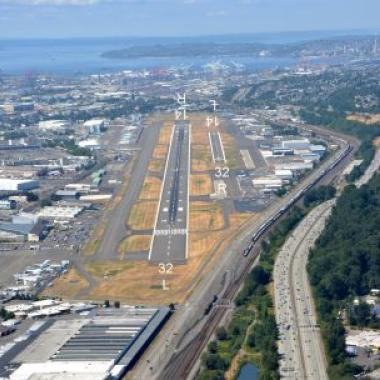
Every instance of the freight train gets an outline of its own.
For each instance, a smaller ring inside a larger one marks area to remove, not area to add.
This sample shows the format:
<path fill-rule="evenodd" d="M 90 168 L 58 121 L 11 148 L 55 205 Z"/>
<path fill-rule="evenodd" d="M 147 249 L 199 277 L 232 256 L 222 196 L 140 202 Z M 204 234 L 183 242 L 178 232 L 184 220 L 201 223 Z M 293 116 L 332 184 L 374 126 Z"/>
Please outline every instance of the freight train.
<path fill-rule="evenodd" d="M 248 246 L 243 250 L 243 256 L 247 257 L 253 249 L 256 243 L 270 227 L 272 227 L 284 213 L 285 213 L 296 203 L 312 188 L 325 176 L 333 170 L 352 150 L 352 147 L 349 143 L 344 150 L 343 150 L 329 167 L 325 169 L 309 184 L 288 201 L 286 205 L 279 209 L 280 210 L 259 227 L 252 237 L 250 242 Z"/>

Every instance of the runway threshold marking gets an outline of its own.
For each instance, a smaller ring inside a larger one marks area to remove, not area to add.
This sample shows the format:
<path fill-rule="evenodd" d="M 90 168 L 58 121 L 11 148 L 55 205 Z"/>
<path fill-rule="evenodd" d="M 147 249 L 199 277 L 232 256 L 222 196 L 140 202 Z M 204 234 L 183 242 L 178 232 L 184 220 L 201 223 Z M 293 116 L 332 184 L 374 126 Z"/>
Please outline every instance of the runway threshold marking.
<path fill-rule="evenodd" d="M 248 149 L 243 149 L 245 150 L 240 150 L 240 153 L 242 157 L 244 164 L 247 170 L 248 169 L 255 169 L 255 165 L 253 161 L 249 151 Z"/>

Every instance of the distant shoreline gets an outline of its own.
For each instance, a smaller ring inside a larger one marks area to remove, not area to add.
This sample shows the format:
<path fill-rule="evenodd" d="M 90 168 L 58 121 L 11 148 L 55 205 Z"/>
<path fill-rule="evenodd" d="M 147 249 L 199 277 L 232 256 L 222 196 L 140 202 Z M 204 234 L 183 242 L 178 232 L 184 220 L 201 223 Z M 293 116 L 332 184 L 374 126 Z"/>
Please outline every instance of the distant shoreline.
<path fill-rule="evenodd" d="M 303 55 L 305 51 L 327 50 L 334 51 L 343 44 L 355 41 L 368 41 L 376 37 L 371 35 L 363 36 L 343 36 L 326 39 L 319 39 L 289 43 L 276 43 L 242 42 L 210 42 L 198 41 L 200 42 L 165 43 L 150 45 L 135 45 L 119 49 L 114 49 L 106 51 L 101 54 L 102 58 L 123 60 L 124 59 L 151 58 L 168 58 L 233 57 L 238 56 L 245 57 L 266 57 L 281 58 L 288 57 L 297 58 Z"/>

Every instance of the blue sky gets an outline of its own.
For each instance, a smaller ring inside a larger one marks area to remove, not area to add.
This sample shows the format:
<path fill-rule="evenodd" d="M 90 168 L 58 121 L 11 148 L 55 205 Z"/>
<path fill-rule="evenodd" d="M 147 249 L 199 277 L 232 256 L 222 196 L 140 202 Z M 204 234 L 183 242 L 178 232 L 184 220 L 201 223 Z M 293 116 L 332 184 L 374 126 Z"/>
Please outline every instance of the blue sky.
<path fill-rule="evenodd" d="M 0 38 L 47 37 L 121 36 L 181 36 L 238 33 L 272 32 L 305 30 L 380 29 L 380 0 L 0 0 Z"/>

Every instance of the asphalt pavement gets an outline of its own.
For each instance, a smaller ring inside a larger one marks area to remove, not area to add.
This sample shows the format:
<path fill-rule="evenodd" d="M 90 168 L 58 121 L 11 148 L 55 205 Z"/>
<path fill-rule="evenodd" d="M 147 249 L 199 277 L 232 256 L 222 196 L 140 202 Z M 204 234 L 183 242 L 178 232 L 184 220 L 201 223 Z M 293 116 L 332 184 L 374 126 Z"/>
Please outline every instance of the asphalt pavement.
<path fill-rule="evenodd" d="M 331 157 L 321 165 L 319 170 L 313 172 L 300 184 L 294 188 L 292 192 L 279 201 L 272 204 L 254 221 L 246 226 L 239 232 L 213 265 L 205 272 L 198 275 L 194 288 L 191 292 L 185 304 L 180 307 L 160 335 L 148 348 L 143 357 L 133 371 L 128 375 L 126 379 L 164 379 L 163 373 L 170 373 L 175 377 L 176 359 L 176 354 L 185 349 L 182 343 L 192 336 L 196 337 L 197 323 L 207 323 L 208 317 L 204 315 L 204 311 L 208 304 L 212 301 L 215 294 L 220 294 L 225 284 L 226 275 L 228 275 L 229 281 L 233 282 L 246 267 L 249 262 L 242 254 L 243 249 L 247 246 L 252 235 L 260 225 L 281 208 L 299 191 L 313 181 L 323 169 L 327 167 L 335 159 Z M 354 150 L 347 158 L 330 173 L 329 178 L 333 179 L 351 159 L 357 148 L 357 141 L 353 140 Z M 252 254 L 257 253 L 258 247 L 254 247 Z M 173 364 L 173 372 L 166 368 Z M 197 352 L 191 352 L 192 356 L 200 354 Z M 343 135 L 333 134 L 338 137 Z"/>
<path fill-rule="evenodd" d="M 126 222 L 132 207 L 137 200 L 143 184 L 148 167 L 160 130 L 159 125 L 154 125 L 151 127 L 145 128 L 139 141 L 138 147 L 140 150 L 137 158 L 134 163 L 131 176 L 131 180 L 125 193 L 120 203 L 115 210 L 112 210 L 106 222 L 106 229 L 103 237 L 96 251 L 95 257 L 103 259 L 116 259 L 119 257 L 118 248 L 120 243 L 127 235 L 127 231 Z"/>
<path fill-rule="evenodd" d="M 176 264 L 181 263 L 185 263 L 188 255 L 188 228 L 189 194 L 190 144 L 190 123 L 176 122 L 171 139 L 170 147 L 165 169 L 163 184 L 161 191 L 160 200 L 149 255 L 150 262 Z"/>
<path fill-rule="evenodd" d="M 274 271 L 275 303 L 276 319 L 279 331 L 279 341 L 278 347 L 281 358 L 280 363 L 280 374 L 282 378 L 296 380 L 327 380 L 326 363 L 323 346 L 317 321 L 317 316 L 313 302 L 311 289 L 308 279 L 306 268 L 309 251 L 323 230 L 327 219 L 336 200 L 332 200 L 320 205 L 310 212 L 292 233 L 283 246 L 276 260 Z"/>

